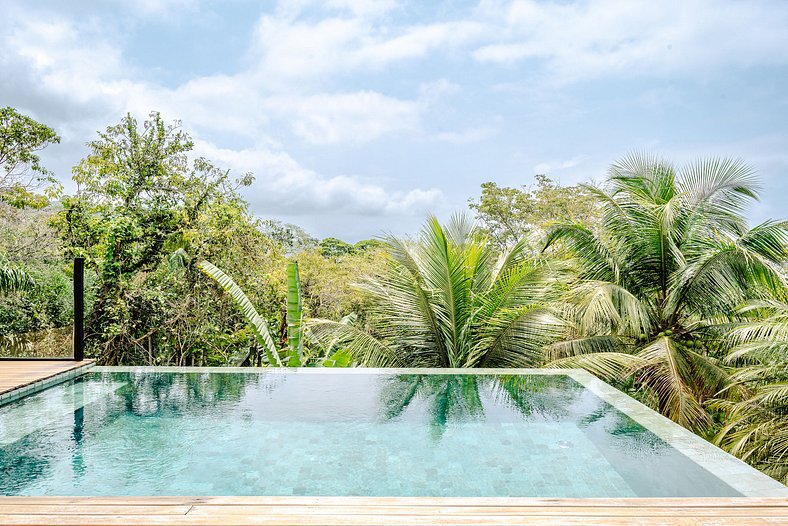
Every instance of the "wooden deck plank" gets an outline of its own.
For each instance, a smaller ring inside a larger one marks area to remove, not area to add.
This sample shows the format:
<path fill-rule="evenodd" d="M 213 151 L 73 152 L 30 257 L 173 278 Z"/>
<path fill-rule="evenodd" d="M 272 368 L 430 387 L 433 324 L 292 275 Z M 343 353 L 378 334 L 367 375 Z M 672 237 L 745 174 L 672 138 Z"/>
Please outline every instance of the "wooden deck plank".
<path fill-rule="evenodd" d="M 267 497 L 0 497 L 0 524 L 17 525 L 43 524 L 84 525 L 148 524 L 191 525 L 217 524 L 302 526 L 317 525 L 400 525 L 485 524 L 494 525 L 513 524 L 534 525 L 557 524 L 575 525 L 630 524 L 651 526 L 667 524 L 704 525 L 788 525 L 788 499 L 776 498 L 672 499 L 573 499 L 473 498 Z"/>
<path fill-rule="evenodd" d="M 11 391 L 77 368 L 94 362 L 91 360 L 78 361 L 70 360 L 18 360 L 8 361 L 2 360 L 0 363 L 0 394 L 4 394 Z"/>
<path fill-rule="evenodd" d="M 168 505 L 164 506 L 148 505 L 113 505 L 87 506 L 79 504 L 61 504 L 37 505 L 33 506 L 21 504 L 0 504 L 0 515 L 27 515 L 31 514 L 46 515 L 184 515 L 192 509 L 190 505 Z"/>
<path fill-rule="evenodd" d="M 163 515 L 183 515 L 187 514 L 215 516 L 222 515 L 274 515 L 279 516 L 304 515 L 329 516 L 333 515 L 430 516 L 554 516 L 559 509 L 562 516 L 593 517 L 632 515 L 631 509 L 619 507 L 612 508 L 582 507 L 559 508 L 555 507 L 434 507 L 411 508 L 406 506 L 394 507 L 331 507 L 309 506 L 298 507 L 270 506 L 178 506 L 174 505 L 160 506 L 109 505 L 105 506 L 73 505 L 0 505 L 0 515 Z M 727 508 L 720 510 L 711 510 L 707 508 L 655 507 L 639 507 L 636 514 L 643 517 L 669 517 L 676 516 L 699 517 L 721 516 L 726 517 L 788 517 L 788 509 L 775 507 L 747 508 Z"/>
<path fill-rule="evenodd" d="M 530 516 L 513 517 L 479 516 L 447 516 L 441 517 L 419 516 L 369 516 L 347 515 L 253 516 L 221 515 L 205 517 L 191 515 L 179 516 L 152 516 L 118 515 L 97 516 L 93 515 L 34 515 L 24 516 L 18 515 L 0 516 L 0 523 L 10 526 L 49 525 L 79 526 L 90 525 L 146 525 L 150 524 L 191 526 L 200 525 L 235 525 L 239 526 L 256 525 L 300 526 L 403 526 L 466 525 L 527 525 L 531 526 L 554 525 L 578 526 L 583 525 L 626 525 L 631 526 L 684 525 L 689 526 L 704 525 L 727 526 L 784 525 L 788 524 L 788 519 L 753 517 L 731 517 L 695 518 L 680 516 L 670 517 L 646 518 L 635 515 L 612 517 L 568 517 L 558 513 L 551 516 L 534 517 Z"/>

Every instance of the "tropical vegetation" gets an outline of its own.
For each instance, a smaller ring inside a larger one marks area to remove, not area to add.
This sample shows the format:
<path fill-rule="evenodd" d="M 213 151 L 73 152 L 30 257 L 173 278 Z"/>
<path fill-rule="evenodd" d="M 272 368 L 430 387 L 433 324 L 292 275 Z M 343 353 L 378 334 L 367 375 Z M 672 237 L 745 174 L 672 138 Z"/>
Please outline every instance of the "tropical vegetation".
<path fill-rule="evenodd" d="M 665 415 L 692 429 L 706 430 L 714 423 L 703 404 L 720 392 L 732 397 L 739 391 L 730 386 L 730 378 L 720 362 L 724 355 L 719 324 L 730 320 L 744 300 L 781 289 L 785 285 L 781 264 L 787 257 L 788 223 L 767 222 L 749 229 L 742 214 L 745 205 L 757 195 L 757 181 L 749 167 L 739 161 L 723 159 L 699 160 L 678 169 L 657 158 L 636 154 L 612 165 L 605 188 L 586 187 L 599 203 L 601 214 L 597 232 L 577 223 L 555 224 L 547 234 L 545 249 L 556 246 L 556 252 L 574 264 L 576 280 L 567 296 L 567 314 L 574 324 L 570 337 L 550 348 L 551 359 L 562 366 L 581 366 L 607 377 L 630 377 L 634 388 Z"/>
<path fill-rule="evenodd" d="M 540 365 L 543 347 L 560 338 L 564 325 L 550 304 L 555 278 L 548 263 L 528 258 L 527 243 L 520 242 L 499 252 L 466 216 L 456 216 L 446 225 L 441 225 L 435 217 L 430 218 L 416 241 L 389 237 L 383 246 L 389 257 L 385 266 L 359 283 L 359 288 L 367 293 L 371 299 L 367 314 L 373 324 L 373 331 L 366 331 L 350 324 L 327 320 L 312 320 L 309 327 L 319 338 L 336 340 L 364 365 L 375 366 L 438 367 L 525 367 Z"/>
<path fill-rule="evenodd" d="M 734 401 L 720 399 L 713 405 L 726 415 L 725 421 L 714 438 L 714 442 L 785 484 L 788 484 L 788 300 L 784 293 L 778 297 L 750 302 L 741 309 L 742 321 L 733 326 L 727 337 L 732 350 L 724 359 L 729 366 L 739 366 L 732 370 L 731 381 L 733 385 L 746 387 L 746 395 Z"/>
<path fill-rule="evenodd" d="M 72 320 L 71 261 L 76 255 L 86 259 L 86 352 L 103 364 L 296 366 L 505 367 L 583 367 L 783 482 L 788 482 L 788 291 L 788 223 L 772 220 L 750 227 L 745 216 L 761 190 L 755 172 L 742 161 L 712 157 L 677 166 L 657 157 L 637 153 L 614 163 L 602 183 L 564 186 L 541 175 L 533 186 L 506 188 L 489 181 L 469 203 L 470 211 L 443 222 L 431 216 L 417 235 L 350 242 L 334 236 L 319 240 L 297 226 L 255 216 L 243 196 L 254 175 L 236 175 L 193 153 L 194 142 L 178 123 L 170 125 L 154 112 L 142 124 L 129 115 L 99 134 L 72 172 L 77 190 L 68 195 L 40 158 L 40 150 L 58 144 L 56 131 L 11 108 L 3 108 L 0 119 L 0 354 L 62 353 L 66 336 Z M 430 398 L 435 385 L 400 385 L 404 393 Z M 30 342 L 50 342 L 37 351 Z"/>

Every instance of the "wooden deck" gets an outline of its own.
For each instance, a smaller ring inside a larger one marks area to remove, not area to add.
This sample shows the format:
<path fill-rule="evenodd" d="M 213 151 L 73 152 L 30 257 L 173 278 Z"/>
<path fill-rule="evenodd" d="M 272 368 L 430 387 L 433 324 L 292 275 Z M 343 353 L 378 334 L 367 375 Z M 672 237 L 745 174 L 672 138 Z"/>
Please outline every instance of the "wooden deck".
<path fill-rule="evenodd" d="M 182 525 L 336 525 L 538 525 L 717 525 L 765 525 L 788 524 L 788 499 L 748 498 L 708 499 L 538 499 L 516 498 L 375 498 L 353 497 L 59 497 L 0 497 L 0 525 L 138 525 L 147 524 Z"/>
<path fill-rule="evenodd" d="M 0 395 L 45 380 L 62 373 L 93 363 L 92 360 L 77 361 L 71 360 L 2 360 L 0 364 Z"/>

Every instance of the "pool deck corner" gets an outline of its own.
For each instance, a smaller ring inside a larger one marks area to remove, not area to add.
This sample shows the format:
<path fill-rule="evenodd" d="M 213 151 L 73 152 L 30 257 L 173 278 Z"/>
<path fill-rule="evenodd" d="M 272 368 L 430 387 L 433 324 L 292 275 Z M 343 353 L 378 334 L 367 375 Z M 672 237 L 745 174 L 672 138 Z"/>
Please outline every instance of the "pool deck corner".
<path fill-rule="evenodd" d="M 93 360 L 85 360 L 81 361 L 69 360 L 2 360 L 0 364 L 0 406 L 52 386 L 80 375 L 95 364 Z"/>

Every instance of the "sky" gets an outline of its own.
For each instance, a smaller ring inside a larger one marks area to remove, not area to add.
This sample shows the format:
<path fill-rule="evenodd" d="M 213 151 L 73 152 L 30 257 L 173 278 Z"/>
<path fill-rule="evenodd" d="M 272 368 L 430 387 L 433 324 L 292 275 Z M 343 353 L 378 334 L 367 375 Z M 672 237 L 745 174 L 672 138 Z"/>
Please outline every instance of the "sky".
<path fill-rule="evenodd" d="M 387 233 L 414 233 L 430 212 L 442 217 L 465 208 L 486 180 L 507 186 L 532 185 L 536 174 L 544 174 L 564 184 L 603 180 L 608 165 L 630 152 L 652 152 L 680 164 L 705 156 L 735 156 L 750 164 L 763 179 L 762 198 L 749 213 L 752 222 L 788 216 L 788 1 L 663 0 L 535 1 L 531 0 L 429 1 L 370 0 L 210 1 L 190 0 L 0 0 L 0 106 L 11 106 L 55 128 L 63 141 L 46 149 L 41 157 L 64 183 L 67 192 L 74 191 L 70 169 L 88 152 L 85 144 L 128 112 L 140 119 L 157 110 L 169 121 L 179 120 L 195 141 L 195 153 L 239 175 L 252 171 L 257 179 L 244 193 L 255 215 L 298 224 L 317 237 L 331 236 L 353 241 Z"/>

